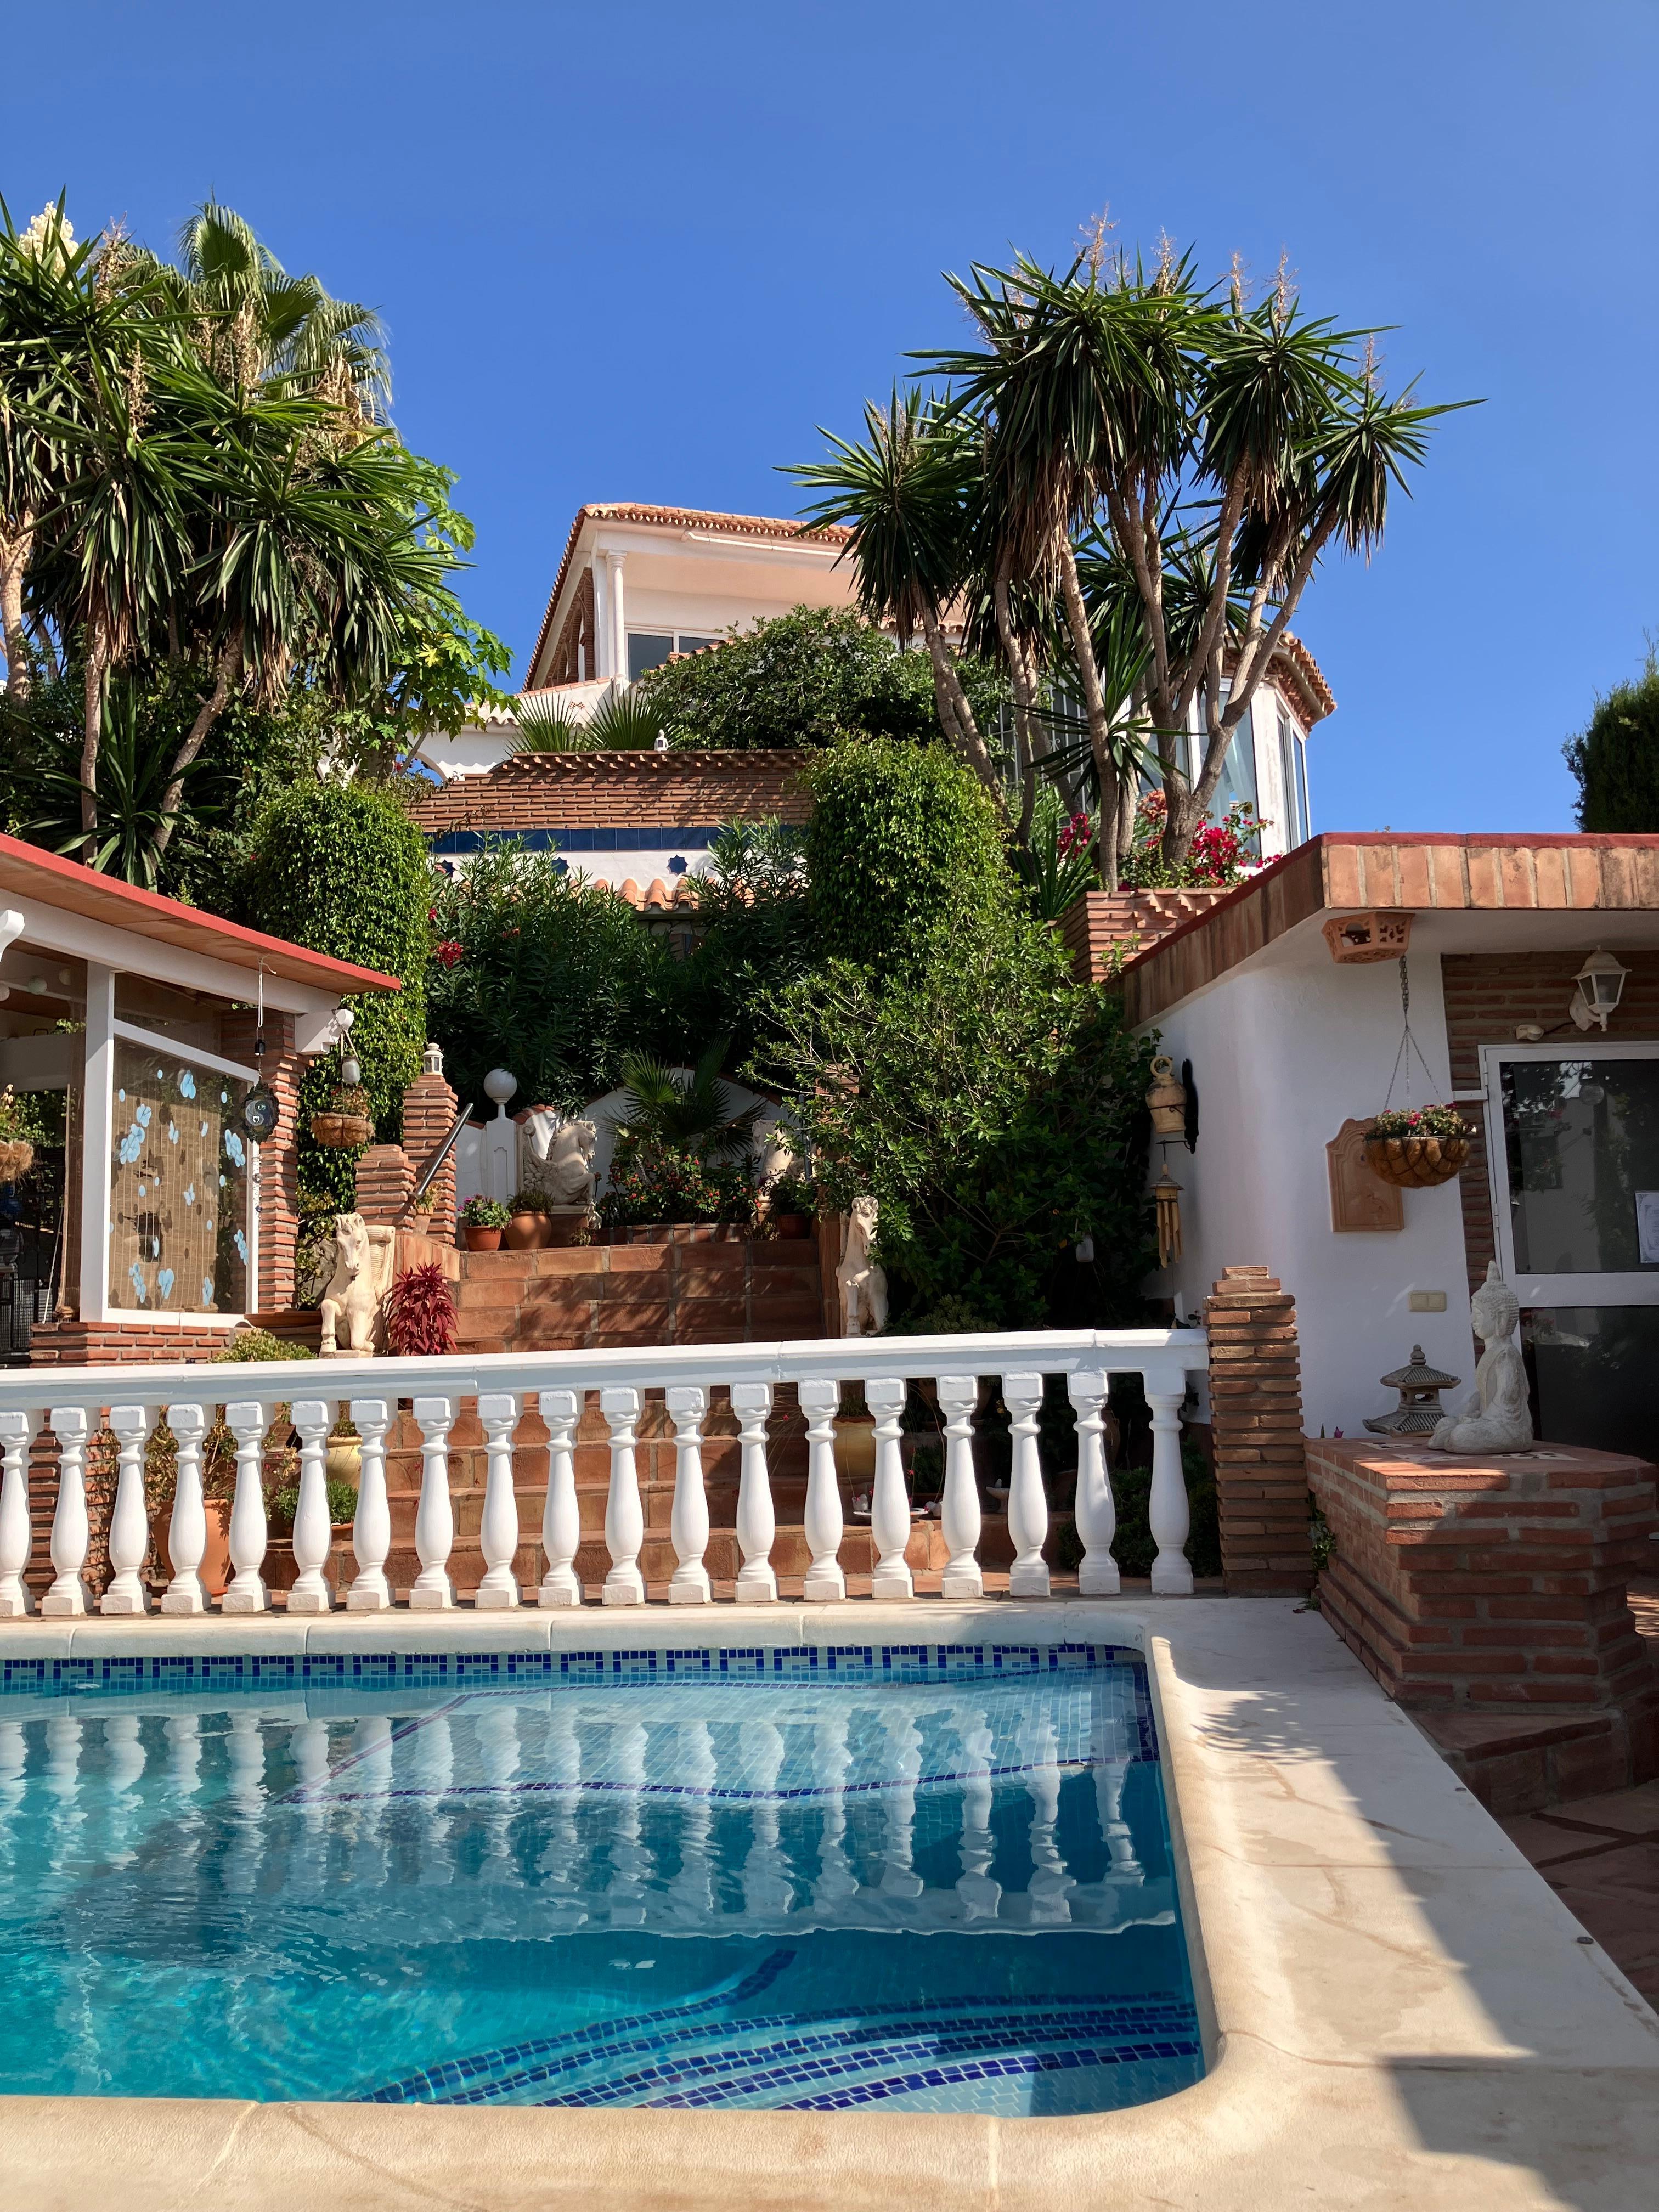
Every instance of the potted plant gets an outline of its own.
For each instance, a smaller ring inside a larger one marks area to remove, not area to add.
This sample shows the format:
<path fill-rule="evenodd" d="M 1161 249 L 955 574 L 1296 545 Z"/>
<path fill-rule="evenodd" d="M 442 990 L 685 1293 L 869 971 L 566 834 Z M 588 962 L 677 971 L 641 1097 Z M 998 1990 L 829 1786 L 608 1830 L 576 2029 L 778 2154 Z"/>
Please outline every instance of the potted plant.
<path fill-rule="evenodd" d="M 1431 1188 L 1449 1182 L 1461 1170 L 1468 1158 L 1473 1131 L 1453 1104 L 1431 1104 L 1419 1109 L 1389 1109 L 1371 1119 L 1365 1131 L 1365 1155 L 1371 1171 L 1386 1182 L 1404 1188 Z"/>
<path fill-rule="evenodd" d="M 398 1357 L 441 1357 L 455 1349 L 459 1318 L 449 1283 L 440 1266 L 431 1261 L 405 1271 L 396 1278 L 386 1304 L 386 1334 L 391 1351 Z"/>
<path fill-rule="evenodd" d="M 817 1200 L 813 1185 L 799 1174 L 784 1173 L 775 1179 L 768 1191 L 768 1218 L 775 1235 L 781 1239 L 799 1240 L 809 1236 Z"/>
<path fill-rule="evenodd" d="M 657 1143 L 619 1143 L 611 1166 L 610 1183 L 600 1206 L 600 1216 L 613 1237 L 625 1242 L 695 1242 L 736 1237 L 754 1225 L 756 1199 L 746 1165 L 737 1161 L 714 1162 L 676 1147 Z"/>
<path fill-rule="evenodd" d="M 352 1149 L 368 1145 L 374 1137 L 374 1121 L 368 1091 L 361 1085 L 338 1084 L 331 1090 L 328 1107 L 312 1115 L 310 1123 L 311 1134 L 319 1145 L 330 1149 Z"/>
<path fill-rule="evenodd" d="M 34 1158 L 34 1124 L 27 1107 L 19 1103 L 10 1085 L 0 1093 L 0 1184 L 13 1183 L 29 1170 Z"/>
<path fill-rule="evenodd" d="M 537 1188 L 525 1188 L 515 1194 L 510 1202 L 504 1238 L 507 1249 L 516 1251 L 542 1249 L 550 1244 L 552 1235 L 550 1201 L 545 1193 Z"/>
<path fill-rule="evenodd" d="M 460 1210 L 459 1218 L 469 1251 L 496 1251 L 501 1245 L 502 1235 L 509 1219 L 508 1210 L 501 1202 L 480 1194 L 470 1199 Z"/>

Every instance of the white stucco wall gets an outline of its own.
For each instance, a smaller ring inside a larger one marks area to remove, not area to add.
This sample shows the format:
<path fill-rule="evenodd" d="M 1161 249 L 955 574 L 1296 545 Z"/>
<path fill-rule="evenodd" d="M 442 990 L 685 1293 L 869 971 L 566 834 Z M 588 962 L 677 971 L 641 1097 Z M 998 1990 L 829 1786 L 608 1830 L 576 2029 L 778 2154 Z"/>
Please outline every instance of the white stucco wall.
<path fill-rule="evenodd" d="M 1471 1382 L 1474 1363 L 1458 1185 L 1405 1193 L 1401 1232 L 1334 1232 L 1325 1146 L 1346 1120 L 1381 1109 L 1401 1029 L 1397 963 L 1337 966 L 1317 929 L 1310 925 L 1161 1018 L 1155 1026 L 1177 1073 L 1189 1058 L 1200 1104 L 1197 1152 L 1175 1140 L 1167 1156 L 1170 1173 L 1182 1186 L 1182 1260 L 1149 1284 L 1157 1294 L 1181 1293 L 1192 1316 L 1226 1265 L 1266 1263 L 1297 1297 L 1306 1427 L 1356 1432 L 1363 1418 L 1396 1402 L 1376 1378 L 1406 1361 L 1415 1341 L 1433 1362 Z M 1433 1098 L 1450 1095 L 1438 957 L 1413 954 L 1410 964 L 1413 1030 L 1434 1074 Z M 1412 1290 L 1444 1291 L 1444 1313 L 1409 1312 Z M 1413 1064 L 1413 1100 L 1424 1103 L 1428 1081 Z"/>

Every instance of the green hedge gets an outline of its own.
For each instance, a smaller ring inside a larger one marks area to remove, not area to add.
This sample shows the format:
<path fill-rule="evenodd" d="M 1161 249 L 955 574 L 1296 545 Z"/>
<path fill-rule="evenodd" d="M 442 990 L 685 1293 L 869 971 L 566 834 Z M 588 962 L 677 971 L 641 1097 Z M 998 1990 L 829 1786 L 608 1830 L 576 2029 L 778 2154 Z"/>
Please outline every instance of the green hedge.
<path fill-rule="evenodd" d="M 351 1000 L 356 1017 L 349 1047 L 361 1065 L 376 1121 L 377 1141 L 395 1141 L 401 1136 L 401 1095 L 420 1071 L 426 1036 L 424 988 L 433 887 L 425 842 L 396 793 L 364 784 L 304 783 L 290 787 L 263 811 L 256 821 L 245 881 L 244 908 L 252 924 L 310 949 L 398 976 L 405 987 L 398 994 L 368 994 Z M 337 1078 L 331 1054 L 311 1064 L 301 1084 L 299 1173 L 301 1190 L 350 1206 L 357 1153 L 316 1147 L 306 1126 Z"/>
<path fill-rule="evenodd" d="M 1659 832 L 1659 664 L 1651 660 L 1641 680 L 1619 686 L 1599 700 L 1588 727 L 1563 747 L 1565 759 L 1579 787 L 1576 818 L 1585 832 Z"/>

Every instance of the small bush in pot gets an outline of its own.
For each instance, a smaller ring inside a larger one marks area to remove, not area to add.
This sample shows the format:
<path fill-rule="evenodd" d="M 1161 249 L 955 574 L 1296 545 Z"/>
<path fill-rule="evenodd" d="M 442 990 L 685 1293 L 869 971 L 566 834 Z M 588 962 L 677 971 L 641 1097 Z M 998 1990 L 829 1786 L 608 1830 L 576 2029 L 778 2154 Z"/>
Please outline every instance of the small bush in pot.
<path fill-rule="evenodd" d="M 469 1250 L 487 1251 L 498 1249 L 509 1218 L 508 1209 L 499 1201 L 479 1194 L 469 1199 L 459 1211 L 459 1218 Z"/>
<path fill-rule="evenodd" d="M 386 1336 L 392 1352 L 399 1357 L 438 1357 L 454 1350 L 457 1331 L 457 1313 L 450 1285 L 436 1262 L 411 1268 L 396 1278 L 388 1297 L 386 1310 Z"/>
<path fill-rule="evenodd" d="M 777 1176 L 767 1191 L 767 1216 L 775 1235 L 782 1238 L 803 1238 L 808 1234 L 816 1208 L 816 1191 L 809 1179 L 794 1172 Z"/>

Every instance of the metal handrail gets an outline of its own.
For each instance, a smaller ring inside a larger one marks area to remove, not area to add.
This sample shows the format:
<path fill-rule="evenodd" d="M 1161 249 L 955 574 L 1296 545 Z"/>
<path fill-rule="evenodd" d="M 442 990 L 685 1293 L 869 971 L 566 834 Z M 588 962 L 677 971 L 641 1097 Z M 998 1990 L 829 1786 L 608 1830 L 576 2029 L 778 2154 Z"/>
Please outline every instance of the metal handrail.
<path fill-rule="evenodd" d="M 471 1105 L 463 1105 L 449 1133 L 420 1177 L 404 1210 L 411 1213 L 418 1209 L 419 1202 L 435 1180 L 453 1152 L 462 1133 L 472 1118 Z"/>

